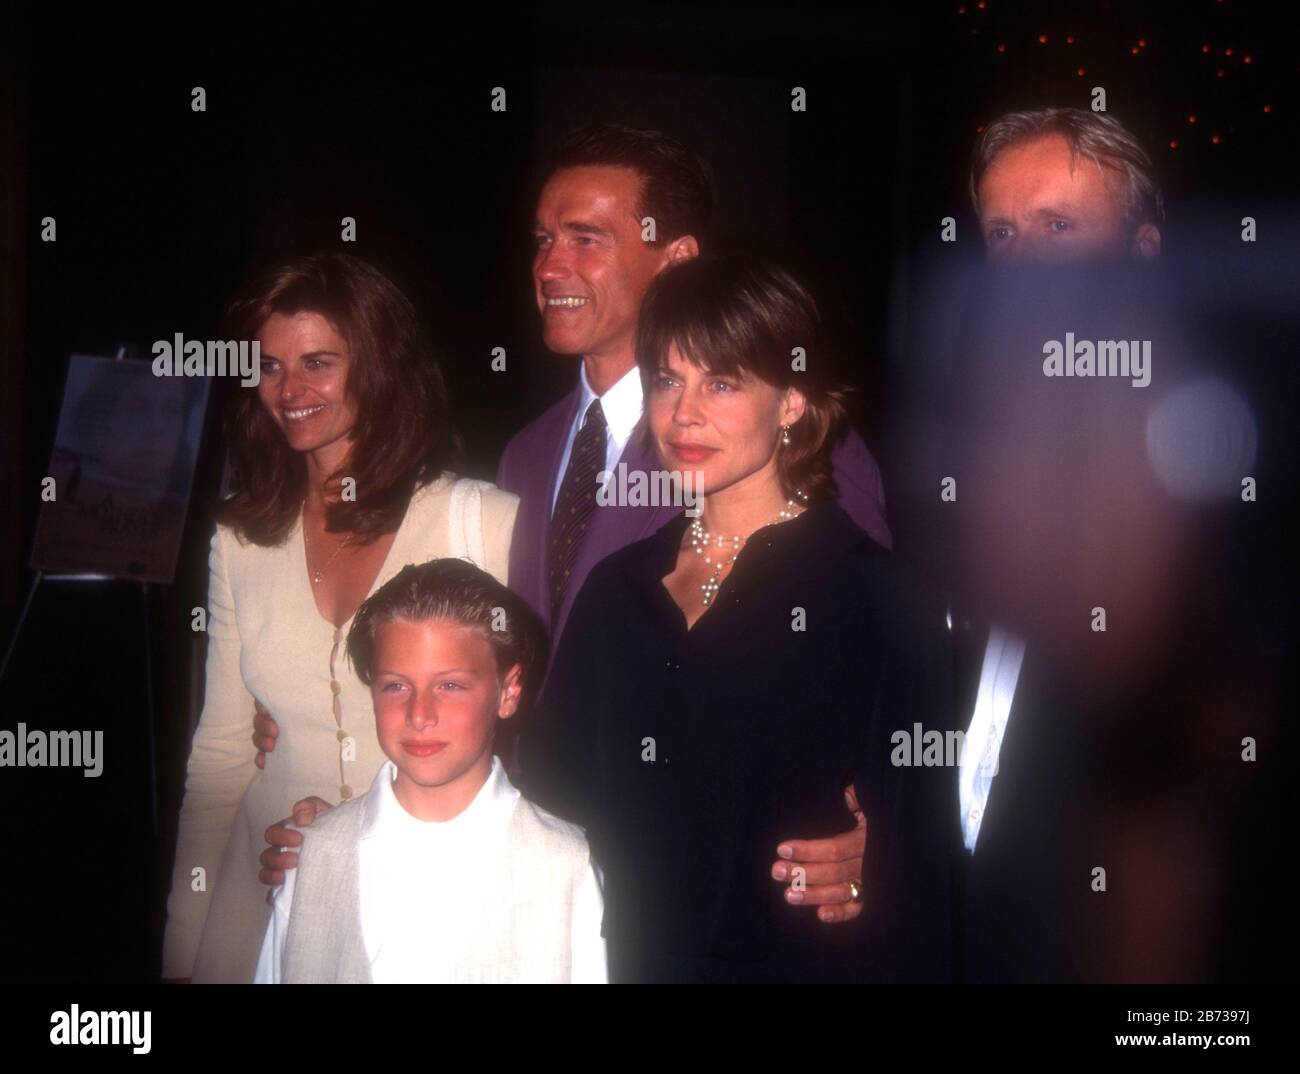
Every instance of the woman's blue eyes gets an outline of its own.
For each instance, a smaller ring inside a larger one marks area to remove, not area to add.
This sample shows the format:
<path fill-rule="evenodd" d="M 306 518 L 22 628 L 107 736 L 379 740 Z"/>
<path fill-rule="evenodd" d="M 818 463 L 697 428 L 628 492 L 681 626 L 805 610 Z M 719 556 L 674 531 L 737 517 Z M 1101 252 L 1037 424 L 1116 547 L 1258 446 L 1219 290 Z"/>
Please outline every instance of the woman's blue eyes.
<path fill-rule="evenodd" d="M 660 389 L 668 389 L 678 385 L 678 383 L 675 378 L 666 375 L 662 375 L 656 380 L 655 386 Z M 729 382 L 721 380 L 717 380 L 709 383 L 710 390 L 719 389 L 723 389 L 726 393 L 735 390 L 735 386 Z"/>

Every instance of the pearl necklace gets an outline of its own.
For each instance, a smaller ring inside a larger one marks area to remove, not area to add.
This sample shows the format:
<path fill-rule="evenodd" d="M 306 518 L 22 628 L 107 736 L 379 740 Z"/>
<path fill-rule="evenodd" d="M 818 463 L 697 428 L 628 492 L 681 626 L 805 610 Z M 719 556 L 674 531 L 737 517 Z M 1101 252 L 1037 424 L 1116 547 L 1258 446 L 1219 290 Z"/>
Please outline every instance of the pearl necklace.
<path fill-rule="evenodd" d="M 691 545 L 697 555 L 701 555 L 710 571 L 709 577 L 701 585 L 704 606 L 708 606 L 720 588 L 722 572 L 736 561 L 748 537 L 714 535 L 705 529 L 699 516 L 692 520 L 689 532 Z M 790 500 L 769 525 L 779 523 L 796 517 L 803 509 L 794 500 Z M 723 555 L 714 560 L 709 552 L 710 548 L 722 549 L 730 548 L 730 556 Z"/>

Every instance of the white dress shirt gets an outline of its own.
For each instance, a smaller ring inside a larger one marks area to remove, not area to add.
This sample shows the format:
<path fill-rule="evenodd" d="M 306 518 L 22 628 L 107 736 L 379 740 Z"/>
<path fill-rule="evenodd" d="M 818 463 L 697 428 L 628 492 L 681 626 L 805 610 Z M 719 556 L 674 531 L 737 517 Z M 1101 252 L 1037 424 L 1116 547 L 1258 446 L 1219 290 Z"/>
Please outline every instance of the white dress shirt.
<path fill-rule="evenodd" d="M 374 983 L 439 983 L 452 979 L 464 938 L 494 927 L 492 922 L 480 920 L 485 910 L 477 894 L 501 867 L 501 850 L 519 795 L 496 756 L 490 775 L 470 805 L 459 815 L 445 822 L 424 822 L 410 815 L 397 799 L 392 786 L 398 770 L 390 760 L 382 766 L 366 799 L 359 854 L 361 915 L 364 946 Z M 603 896 L 594 865 L 573 899 L 571 982 L 592 984 L 607 982 L 606 946 L 601 935 Z M 281 983 L 283 954 L 291 910 L 296 872 L 287 871 L 285 884 L 277 890 L 256 973 L 255 983 Z"/>
<path fill-rule="evenodd" d="M 584 362 L 580 367 L 580 385 L 581 397 L 574 421 L 569 431 L 554 484 L 552 510 L 555 505 L 576 437 L 581 428 L 588 409 L 592 401 L 599 398 L 606 423 L 606 436 L 605 469 L 611 471 L 615 469 L 633 430 L 642 415 L 643 403 L 643 390 L 639 367 L 634 366 L 601 396 L 597 396 L 587 380 Z"/>
<path fill-rule="evenodd" d="M 964 743 L 962 763 L 959 769 L 959 791 L 962 829 L 966 848 L 973 853 L 993 782 L 997 772 L 999 755 L 1025 652 L 1025 641 L 995 627 L 991 629 L 985 652 L 974 710 Z"/>

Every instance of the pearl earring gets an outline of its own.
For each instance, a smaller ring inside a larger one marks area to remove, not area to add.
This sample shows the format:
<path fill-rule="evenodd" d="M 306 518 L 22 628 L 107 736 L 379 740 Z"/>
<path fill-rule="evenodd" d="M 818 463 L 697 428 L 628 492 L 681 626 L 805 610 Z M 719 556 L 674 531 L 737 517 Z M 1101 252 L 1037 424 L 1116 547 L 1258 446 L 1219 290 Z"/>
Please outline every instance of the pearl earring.
<path fill-rule="evenodd" d="M 782 425 L 782 438 L 781 443 L 785 446 L 789 446 L 791 442 L 789 434 L 789 425 Z"/>

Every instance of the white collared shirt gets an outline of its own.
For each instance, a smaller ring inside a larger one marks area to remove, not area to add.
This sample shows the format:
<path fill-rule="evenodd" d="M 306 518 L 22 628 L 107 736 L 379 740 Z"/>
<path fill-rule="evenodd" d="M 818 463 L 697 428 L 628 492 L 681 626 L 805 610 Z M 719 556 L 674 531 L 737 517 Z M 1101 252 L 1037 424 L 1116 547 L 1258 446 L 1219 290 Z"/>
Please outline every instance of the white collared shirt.
<path fill-rule="evenodd" d="M 959 793 L 962 828 L 966 849 L 973 854 L 993 782 L 998 770 L 998 760 L 1025 652 L 1025 641 L 994 626 L 987 642 L 974 710 L 964 743 L 963 762 L 959 768 Z"/>
<path fill-rule="evenodd" d="M 520 795 L 494 756 L 491 773 L 467 809 L 446 822 L 424 822 L 410 815 L 397 799 L 392 786 L 398 770 L 390 760 L 382 766 L 365 801 L 359 856 L 361 916 L 364 945 L 374 983 L 437 983 L 454 979 L 463 939 L 493 927 L 492 921 L 478 921 L 485 908 L 477 892 L 500 862 L 501 847 Z M 575 983 L 606 983 L 607 977 L 605 946 L 601 933 L 604 902 L 594 865 L 573 896 L 571 981 Z M 283 955 L 297 871 L 287 871 L 285 884 L 276 891 L 272 917 L 265 935 L 254 983 L 281 983 Z"/>
<path fill-rule="evenodd" d="M 597 396 L 589 384 L 583 362 L 580 366 L 580 399 L 574 421 L 569 430 L 557 473 L 554 478 L 552 511 L 555 505 L 576 437 L 581 428 L 589 406 L 594 399 L 599 398 L 606 423 L 605 469 L 611 471 L 615 469 L 636 424 L 641 418 L 643 406 L 643 389 L 639 367 L 635 365 L 601 396 Z"/>

